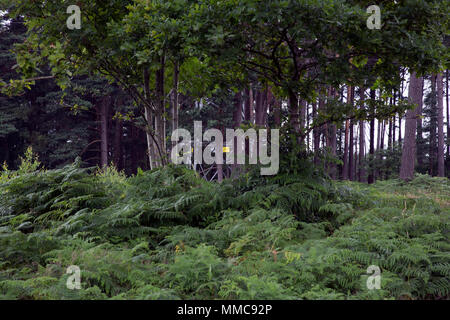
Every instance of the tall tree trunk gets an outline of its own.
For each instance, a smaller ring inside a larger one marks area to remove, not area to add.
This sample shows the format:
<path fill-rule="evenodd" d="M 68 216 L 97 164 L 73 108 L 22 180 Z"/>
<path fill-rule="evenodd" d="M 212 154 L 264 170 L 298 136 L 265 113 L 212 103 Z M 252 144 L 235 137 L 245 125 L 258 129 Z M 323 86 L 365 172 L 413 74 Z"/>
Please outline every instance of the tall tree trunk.
<path fill-rule="evenodd" d="M 437 123 L 438 129 L 438 177 L 444 177 L 445 175 L 444 162 L 445 164 L 444 157 L 444 123 L 443 100 L 443 74 L 439 73 L 436 80 L 437 84 L 437 117 L 438 125 Z"/>
<path fill-rule="evenodd" d="M 393 125 L 392 122 L 392 118 L 389 118 L 388 136 L 388 149 L 391 150 L 392 150 L 393 145 L 392 140 L 392 129 Z M 393 99 L 391 96 L 390 101 L 390 105 L 392 109 L 393 106 Z"/>
<path fill-rule="evenodd" d="M 429 159 L 430 157 L 429 166 L 429 174 L 432 176 L 436 175 L 435 174 L 435 164 L 437 160 L 437 154 L 436 149 L 437 145 L 436 132 L 437 127 L 436 126 L 436 120 L 438 119 L 432 118 L 430 121 L 429 147 Z M 436 75 L 431 75 L 431 91 L 434 99 L 437 99 L 436 88 Z M 432 108 L 432 115 L 433 113 L 437 114 L 437 105 L 433 105 Z M 433 101 L 437 102 L 437 100 Z"/>
<path fill-rule="evenodd" d="M 234 129 L 235 129 L 239 128 L 242 122 L 242 96 L 241 92 L 235 93 L 234 102 L 233 121 L 233 125 Z M 240 167 L 237 163 L 238 156 L 236 150 L 237 152 L 237 139 L 235 136 L 233 143 L 233 147 L 234 161 L 232 165 L 232 178 L 234 178 L 238 176 L 239 175 Z"/>
<path fill-rule="evenodd" d="M 319 163 L 319 159 L 320 139 L 320 129 L 316 124 L 313 130 L 313 137 L 314 157 L 314 164 L 317 166 Z M 317 120 L 318 114 L 317 105 L 316 101 L 314 101 L 312 107 L 313 121 Z"/>
<path fill-rule="evenodd" d="M 450 158 L 450 142 L 449 144 L 450 138 L 450 115 L 449 96 L 449 71 L 447 68 L 446 73 L 446 101 L 447 121 L 447 139 L 446 143 L 447 149 L 447 157 Z"/>
<path fill-rule="evenodd" d="M 337 145 L 337 131 L 336 124 L 333 123 L 328 126 L 327 139 L 327 145 L 332 156 L 332 157 L 336 157 Z M 335 163 L 333 162 L 329 163 L 328 167 L 329 171 L 329 174 L 332 179 L 336 179 L 337 172 L 337 168 Z M 329 98 L 334 98 L 336 97 L 338 93 L 334 88 L 330 87 L 329 90 Z"/>
<path fill-rule="evenodd" d="M 359 136 L 359 181 L 362 182 L 366 181 L 366 173 L 364 165 L 365 149 L 365 125 L 363 120 L 361 120 L 359 124 L 360 129 Z M 364 108 L 365 98 L 365 91 L 364 87 L 359 89 L 361 104 L 361 108 Z"/>
<path fill-rule="evenodd" d="M 369 108 L 371 109 L 370 114 L 371 114 L 370 123 L 370 139 L 369 144 L 370 164 L 369 168 L 368 183 L 373 185 L 374 181 L 374 169 L 373 165 L 374 161 L 374 157 L 375 129 L 375 120 L 374 116 L 375 112 L 373 105 Z M 376 97 L 376 91 L 371 89 L 370 92 L 370 96 L 372 101 L 374 101 Z"/>
<path fill-rule="evenodd" d="M 398 138 L 399 146 L 402 147 L 402 120 L 403 114 L 401 113 L 399 113 L 399 117 Z M 404 71 L 402 74 L 401 86 L 400 89 L 399 99 L 402 99 L 404 95 L 404 84 L 403 80 L 405 73 Z"/>
<path fill-rule="evenodd" d="M 178 106 L 179 96 L 178 92 L 179 80 L 179 63 L 177 60 L 174 64 L 173 85 L 172 97 L 172 101 L 171 108 L 172 106 L 171 114 L 172 130 L 174 131 L 178 129 Z M 179 142 L 178 141 L 174 142 L 173 143 L 173 147 L 174 146 Z"/>
<path fill-rule="evenodd" d="M 166 148 L 165 130 L 166 126 L 165 107 L 165 84 L 164 80 L 165 72 L 165 59 L 164 55 L 161 59 L 161 65 L 160 69 L 156 71 L 156 94 L 157 98 L 155 118 L 155 135 L 157 143 L 155 163 L 157 167 L 165 165 L 167 161 Z"/>
<path fill-rule="evenodd" d="M 264 126 L 267 113 L 268 103 L 268 89 L 263 90 L 265 91 L 258 91 L 257 93 L 255 111 L 255 124 L 259 126 Z"/>
<path fill-rule="evenodd" d="M 145 105 L 144 108 L 144 114 L 146 122 L 146 127 L 147 153 L 147 157 L 148 155 L 150 169 L 156 168 L 155 158 L 156 160 L 156 154 L 155 150 L 156 148 L 156 144 L 154 134 L 154 128 L 153 113 L 149 106 Z M 150 76 L 149 72 L 146 68 L 143 73 L 145 99 L 150 103 L 151 99 L 150 86 Z"/>
<path fill-rule="evenodd" d="M 289 94 L 289 107 L 290 125 L 293 131 L 292 133 L 298 137 L 298 143 L 300 143 L 300 136 L 299 138 L 300 130 L 299 108 L 299 103 L 297 95 L 295 92 L 291 91 Z"/>
<path fill-rule="evenodd" d="M 108 166 L 108 122 L 109 108 L 109 104 L 111 100 L 110 96 L 107 96 L 102 99 L 101 104 L 100 120 L 101 130 L 101 159 L 100 164 L 102 168 Z"/>
<path fill-rule="evenodd" d="M 392 145 L 394 146 L 396 142 L 396 127 L 397 129 L 396 122 L 396 117 L 394 114 L 393 119 L 393 124 L 392 141 Z M 396 90 L 394 92 L 393 105 L 395 106 L 397 103 L 398 94 Z"/>
<path fill-rule="evenodd" d="M 281 112 L 282 100 L 280 99 L 275 99 L 274 104 L 274 121 L 276 129 L 281 127 Z"/>
<path fill-rule="evenodd" d="M 419 168 L 422 168 L 424 164 L 424 160 L 423 139 L 423 130 L 422 121 L 423 105 L 422 101 L 418 104 L 417 115 L 417 145 L 417 163 Z M 421 84 L 418 90 L 420 91 L 420 95 L 423 96 L 423 78 L 421 78 Z"/>
<path fill-rule="evenodd" d="M 421 84 L 423 80 L 421 78 L 417 78 L 415 72 L 412 72 L 410 77 L 409 96 L 410 103 L 416 104 L 418 106 L 412 110 L 408 110 L 406 114 L 405 131 L 405 137 L 402 152 L 401 164 L 400 173 L 400 178 L 406 181 L 413 179 L 414 175 L 415 162 L 416 156 L 416 137 L 417 117 L 418 107 L 422 100 L 422 91 L 420 90 Z"/>
<path fill-rule="evenodd" d="M 350 171 L 349 173 L 349 169 L 352 166 L 348 163 L 351 162 L 353 149 L 351 146 L 351 151 L 349 151 L 349 140 L 348 142 L 349 137 L 350 125 L 350 120 L 346 120 L 345 124 L 344 147 L 343 169 L 343 180 L 347 180 L 349 177 Z M 347 103 L 354 105 L 353 104 L 353 88 L 350 86 L 348 86 L 347 91 Z M 350 144 L 352 144 L 351 140 Z"/>
<path fill-rule="evenodd" d="M 250 123 L 251 123 L 251 114 L 253 107 L 252 108 L 253 102 L 253 91 L 251 85 L 251 83 L 248 88 L 245 91 L 246 98 L 245 102 L 244 111 L 244 120 Z"/>
<path fill-rule="evenodd" d="M 348 162 L 349 178 L 350 182 L 355 180 L 354 167 L 355 169 L 354 144 L 354 125 L 353 120 L 350 120 L 349 133 L 349 157 Z"/>
<path fill-rule="evenodd" d="M 123 129 L 123 125 L 122 120 L 116 118 L 115 123 L 114 144 L 114 163 L 116 167 L 118 170 L 122 170 L 124 168 L 122 158 L 123 153 L 122 152 L 122 143 Z"/>

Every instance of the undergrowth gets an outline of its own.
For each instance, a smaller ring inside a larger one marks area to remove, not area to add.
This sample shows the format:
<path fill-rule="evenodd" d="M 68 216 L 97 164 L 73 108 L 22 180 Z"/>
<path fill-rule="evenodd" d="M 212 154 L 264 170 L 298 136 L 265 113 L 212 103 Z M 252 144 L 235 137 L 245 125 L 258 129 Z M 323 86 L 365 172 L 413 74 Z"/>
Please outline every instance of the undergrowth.
<path fill-rule="evenodd" d="M 187 168 L 172 166 L 127 177 L 113 169 L 82 168 L 80 161 L 59 170 L 43 170 L 32 153 L 27 153 L 18 172 L 2 168 L 0 180 L 0 298 L 5 299 L 448 299 L 450 295 L 450 247 L 449 240 L 450 184 L 447 179 L 419 176 L 409 184 L 394 180 L 379 182 L 371 186 L 348 182 L 332 182 L 316 174 L 305 175 L 288 173 L 270 178 L 261 178 L 249 171 L 236 180 L 228 180 L 221 184 L 206 182 Z M 81 269 L 81 289 L 69 290 L 66 285 L 69 275 L 65 270 L 74 264 Z M 369 275 L 366 270 L 373 264 L 381 269 L 381 289 L 369 290 L 366 285 Z"/>

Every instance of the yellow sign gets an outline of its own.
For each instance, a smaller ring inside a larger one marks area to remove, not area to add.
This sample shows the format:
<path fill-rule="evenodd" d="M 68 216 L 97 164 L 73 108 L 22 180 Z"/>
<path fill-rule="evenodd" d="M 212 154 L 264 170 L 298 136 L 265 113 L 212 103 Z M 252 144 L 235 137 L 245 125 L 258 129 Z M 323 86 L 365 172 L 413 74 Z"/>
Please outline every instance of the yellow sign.
<path fill-rule="evenodd" d="M 230 147 L 223 147 L 223 152 L 225 153 L 229 153 L 230 151 Z"/>

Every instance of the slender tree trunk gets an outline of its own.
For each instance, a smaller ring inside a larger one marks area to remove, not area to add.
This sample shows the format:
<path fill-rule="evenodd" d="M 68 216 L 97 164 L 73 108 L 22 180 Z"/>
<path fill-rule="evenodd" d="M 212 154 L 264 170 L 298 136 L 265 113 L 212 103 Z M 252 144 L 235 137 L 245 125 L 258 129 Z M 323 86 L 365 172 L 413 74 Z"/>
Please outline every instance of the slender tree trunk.
<path fill-rule="evenodd" d="M 399 119 L 398 136 L 399 146 L 402 147 L 402 120 L 403 114 L 401 113 L 399 113 Z M 402 98 L 403 98 L 404 92 L 404 84 L 403 80 L 405 73 L 404 71 L 402 74 L 402 77 L 400 91 L 399 99 Z"/>
<path fill-rule="evenodd" d="M 146 122 L 146 129 L 147 151 L 147 157 L 148 155 L 150 170 L 157 166 L 155 162 L 156 154 L 155 150 L 156 146 L 154 136 L 153 114 L 151 109 L 146 105 L 144 108 L 144 114 Z M 150 86 L 149 82 L 150 80 L 150 75 L 147 69 L 145 69 L 143 74 L 144 86 L 144 92 L 146 100 L 150 102 L 151 101 Z"/>
<path fill-rule="evenodd" d="M 319 165 L 319 159 L 320 139 L 320 128 L 316 126 L 315 126 L 313 130 L 313 135 L 314 155 L 314 163 L 316 166 Z M 313 121 L 317 119 L 318 116 L 317 105 L 316 101 L 314 101 L 312 106 L 313 120 Z"/>
<path fill-rule="evenodd" d="M 249 107 L 249 121 L 251 124 L 255 124 L 255 100 L 257 92 L 257 90 L 252 90 L 254 89 L 250 88 Z"/>
<path fill-rule="evenodd" d="M 289 94 L 289 106 L 290 124 L 293 131 L 292 133 L 298 137 L 298 143 L 302 143 L 299 135 L 300 134 L 300 130 L 299 107 L 299 103 L 297 95 L 295 92 L 291 91 Z"/>
<path fill-rule="evenodd" d="M 161 59 L 161 68 L 156 71 L 156 82 L 157 104 L 157 111 L 155 115 L 155 127 L 156 131 L 155 134 L 157 138 L 158 145 L 156 162 L 158 166 L 164 166 L 167 160 L 166 157 L 166 147 L 165 130 L 166 126 L 165 107 L 165 84 L 164 80 L 165 72 L 165 59 L 164 55 Z"/>
<path fill-rule="evenodd" d="M 108 124 L 109 106 L 110 100 L 111 102 L 110 96 L 109 96 L 102 98 L 101 105 L 101 110 L 100 114 L 101 120 L 100 122 L 101 126 L 101 159 L 100 164 L 102 168 L 108 166 Z"/>
<path fill-rule="evenodd" d="M 439 73 L 436 80 L 437 82 L 437 110 L 438 112 L 437 117 L 438 125 L 437 123 L 438 129 L 438 177 L 444 177 L 445 175 L 444 162 L 445 164 L 444 157 L 444 123 L 443 100 L 443 74 Z"/>
<path fill-rule="evenodd" d="M 422 93 L 420 89 L 423 80 L 421 78 L 417 78 L 415 72 L 412 72 L 410 77 L 409 96 L 410 103 L 416 104 L 418 106 L 412 110 L 408 110 L 406 114 L 405 133 L 405 138 L 403 146 L 402 153 L 400 173 L 400 178 L 406 181 L 413 179 L 414 175 L 415 162 L 416 156 L 416 137 L 417 117 L 418 107 L 422 100 Z"/>
<path fill-rule="evenodd" d="M 373 168 L 374 157 L 375 129 L 375 120 L 374 115 L 375 111 L 373 106 L 371 106 L 370 131 L 369 151 L 370 157 L 370 164 L 369 168 L 368 183 L 372 185 L 375 181 L 374 176 L 374 166 Z M 370 92 L 371 100 L 375 100 L 376 96 L 376 91 L 371 89 Z"/>
<path fill-rule="evenodd" d="M 255 113 L 255 124 L 259 126 L 264 126 L 267 113 L 268 103 L 268 89 L 263 90 L 265 91 L 258 91 L 256 100 Z"/>
<path fill-rule="evenodd" d="M 389 118 L 388 131 L 388 149 L 391 150 L 392 150 L 393 145 L 392 140 L 392 118 Z M 393 106 L 393 98 L 390 98 L 390 103 L 391 109 Z"/>
<path fill-rule="evenodd" d="M 123 125 L 122 120 L 118 119 L 115 122 L 114 144 L 114 163 L 116 167 L 118 170 L 122 170 L 124 168 L 122 158 L 122 143 L 123 129 Z"/>
<path fill-rule="evenodd" d="M 417 115 L 417 163 L 419 168 L 422 168 L 424 164 L 423 136 L 422 117 L 423 109 L 423 105 L 422 101 L 418 104 Z M 418 90 L 420 91 L 420 95 L 423 96 L 423 78 L 421 78 L 422 82 Z"/>
<path fill-rule="evenodd" d="M 354 171 L 355 165 L 354 158 L 355 160 L 354 153 L 354 125 L 353 120 L 350 120 L 349 133 L 349 157 L 348 162 L 349 174 L 349 178 L 350 182 L 355 180 L 355 176 Z"/>
<path fill-rule="evenodd" d="M 397 129 L 396 122 L 396 117 L 394 114 L 393 119 L 393 125 L 392 140 L 392 144 L 393 148 L 396 142 L 396 127 Z M 398 94 L 396 90 L 394 92 L 393 105 L 395 106 L 397 104 L 397 100 Z"/>
<path fill-rule="evenodd" d="M 337 131 L 336 124 L 333 123 L 328 126 L 327 139 L 327 145 L 332 156 L 332 157 L 336 157 L 337 145 Z M 335 163 L 333 162 L 334 163 L 329 163 L 328 167 L 329 171 L 329 174 L 332 179 L 336 179 L 337 172 L 337 168 Z M 336 90 L 330 86 L 329 91 L 329 98 L 334 98 L 338 94 Z"/>
<path fill-rule="evenodd" d="M 362 182 L 366 181 L 366 172 L 364 167 L 365 147 L 365 125 L 363 120 L 361 120 L 359 124 L 360 129 L 359 136 L 359 181 Z M 364 88 L 360 88 L 360 92 L 361 108 L 364 108 L 365 94 L 365 90 Z"/>
<path fill-rule="evenodd" d="M 353 149 L 351 146 L 351 151 L 349 151 L 349 145 L 352 144 L 352 140 L 349 144 L 348 138 L 349 140 L 350 126 L 350 120 L 346 120 L 345 124 L 344 147 L 343 171 L 343 180 L 348 180 L 349 176 L 349 169 L 352 166 L 348 164 L 351 162 Z M 353 88 L 350 86 L 348 86 L 347 91 L 347 103 L 352 104 L 353 104 Z"/>
<path fill-rule="evenodd" d="M 245 93 L 246 97 L 244 113 L 244 120 L 250 123 L 252 118 L 251 114 L 253 107 L 252 108 L 253 102 L 253 91 L 250 83 L 249 89 L 248 87 L 245 91 Z"/>
<path fill-rule="evenodd" d="M 437 154 L 436 149 L 437 145 L 436 132 L 436 120 L 438 119 L 432 117 L 430 121 L 429 147 L 429 159 L 430 157 L 429 166 L 429 174 L 432 176 L 436 175 L 435 174 L 435 164 L 437 160 Z M 434 99 L 437 99 L 436 90 L 436 75 L 431 75 L 431 86 L 432 94 L 434 97 Z M 432 107 L 432 115 L 437 113 L 437 105 L 433 106 Z"/>
<path fill-rule="evenodd" d="M 241 92 L 239 92 L 235 94 L 234 101 L 233 124 L 234 129 L 236 129 L 240 127 L 242 120 L 242 97 Z M 238 176 L 239 175 L 240 167 L 237 163 L 238 156 L 236 150 L 237 152 L 237 139 L 235 136 L 233 143 L 233 147 L 234 161 L 232 165 L 232 178 L 234 178 Z"/>
<path fill-rule="evenodd" d="M 178 61 L 174 63 L 173 85 L 172 100 L 171 120 L 172 122 L 172 130 L 174 131 L 178 129 L 178 108 L 179 110 L 178 104 L 179 96 L 178 92 L 179 78 L 179 65 Z M 174 146 L 179 142 L 178 141 L 174 142 L 173 143 L 173 147 Z"/>
<path fill-rule="evenodd" d="M 281 112 L 282 100 L 280 99 L 275 99 L 274 106 L 274 121 L 276 129 L 281 127 Z"/>
<path fill-rule="evenodd" d="M 447 157 L 450 158 L 450 142 L 449 144 L 450 138 L 450 115 L 449 96 L 449 71 L 447 68 L 446 73 L 446 101 L 447 121 L 447 139 L 446 143 L 447 149 Z"/>

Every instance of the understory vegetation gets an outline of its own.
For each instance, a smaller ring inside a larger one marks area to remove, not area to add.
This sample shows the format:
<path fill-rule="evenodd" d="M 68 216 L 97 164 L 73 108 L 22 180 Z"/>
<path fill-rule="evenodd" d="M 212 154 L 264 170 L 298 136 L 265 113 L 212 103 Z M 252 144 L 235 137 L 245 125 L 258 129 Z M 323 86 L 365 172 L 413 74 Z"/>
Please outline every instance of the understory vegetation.
<path fill-rule="evenodd" d="M 61 169 L 44 170 L 29 151 L 17 171 L 10 171 L 4 166 L 0 179 L 0 298 L 5 299 L 448 299 L 450 292 L 450 245 L 449 240 L 450 184 L 448 179 L 419 175 L 409 184 L 398 180 L 381 181 L 373 185 L 332 181 L 310 168 L 295 173 L 285 172 L 274 177 L 264 178 L 250 171 L 233 180 L 226 180 L 221 184 L 204 181 L 194 172 L 184 167 L 168 166 L 128 177 L 112 168 L 102 170 L 82 167 L 80 160 Z M 81 290 L 70 290 L 65 286 L 69 275 L 65 271 L 71 264 L 81 268 Z M 367 289 L 367 268 L 373 264 L 381 268 L 381 290 Z"/>

